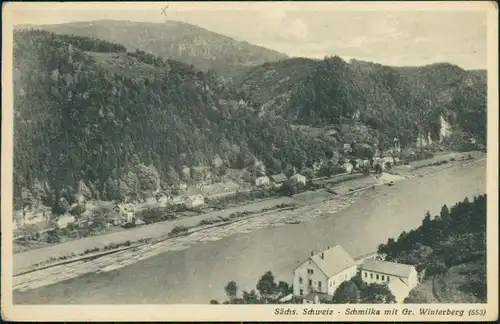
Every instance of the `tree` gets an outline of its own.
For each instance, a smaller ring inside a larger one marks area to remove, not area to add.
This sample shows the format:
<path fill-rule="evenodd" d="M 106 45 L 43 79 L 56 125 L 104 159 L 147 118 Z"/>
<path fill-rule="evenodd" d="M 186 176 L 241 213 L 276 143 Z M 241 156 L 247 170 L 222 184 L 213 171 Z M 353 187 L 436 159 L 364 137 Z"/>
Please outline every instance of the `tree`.
<path fill-rule="evenodd" d="M 224 289 L 226 294 L 230 300 L 232 300 L 236 298 L 238 289 L 237 285 L 235 281 L 230 281 L 225 287 Z"/>
<path fill-rule="evenodd" d="M 307 178 L 305 179 L 312 179 L 314 176 L 314 171 L 310 168 L 304 168 L 301 170 L 301 174 Z"/>
<path fill-rule="evenodd" d="M 291 286 L 286 282 L 283 281 L 279 281 L 277 288 L 281 296 L 285 296 L 289 294 L 293 291 Z"/>
<path fill-rule="evenodd" d="M 382 167 L 380 163 L 376 163 L 374 166 L 374 169 L 377 174 L 381 174 L 383 170 L 382 171 Z"/>
<path fill-rule="evenodd" d="M 445 205 L 443 205 L 440 212 L 440 217 L 443 222 L 447 223 L 449 222 L 451 218 L 450 216 L 450 212 L 447 206 Z"/>
<path fill-rule="evenodd" d="M 358 289 L 360 291 L 366 288 L 367 284 L 363 281 L 360 274 L 359 273 L 352 277 L 350 281 L 354 283 Z"/>
<path fill-rule="evenodd" d="M 387 285 L 374 284 L 370 284 L 365 289 L 361 291 L 360 296 L 360 303 L 372 304 L 383 303 L 387 304 L 391 303 L 395 303 L 395 297 L 391 292 Z"/>
<path fill-rule="evenodd" d="M 180 180 L 180 178 L 178 174 L 172 166 L 169 166 L 168 169 L 166 176 L 166 180 L 169 185 L 174 186 L 179 184 Z"/>
<path fill-rule="evenodd" d="M 343 281 L 340 285 L 335 292 L 333 299 L 333 304 L 353 304 L 358 303 L 360 291 L 354 282 L 350 281 Z"/>
<path fill-rule="evenodd" d="M 272 296 L 272 295 L 276 293 L 277 285 L 274 280 L 274 276 L 271 271 L 267 271 L 260 279 L 258 282 L 256 287 L 259 292 L 264 298 L 268 298 Z"/>
<path fill-rule="evenodd" d="M 70 206 L 69 204 L 65 198 L 61 197 L 53 207 L 53 208 L 52 212 L 57 215 L 61 215 L 65 213 L 70 210 Z"/>
<path fill-rule="evenodd" d="M 252 289 L 249 293 L 245 291 L 243 293 L 243 302 L 246 304 L 261 304 L 262 302 L 262 301 L 259 297 L 254 289 Z"/>
<path fill-rule="evenodd" d="M 431 216 L 429 211 L 427 211 L 423 220 L 422 225 L 423 228 L 429 228 L 431 225 Z"/>
<path fill-rule="evenodd" d="M 285 181 L 280 188 L 280 192 L 285 195 L 290 196 L 298 192 L 298 186 L 296 182 L 289 179 Z"/>
<path fill-rule="evenodd" d="M 30 190 L 26 189 L 27 188 L 22 188 L 22 192 L 21 195 L 23 204 L 23 208 L 25 206 L 30 206 L 32 205 L 34 201 L 33 196 Z"/>
<path fill-rule="evenodd" d="M 47 243 L 60 243 L 61 240 L 59 234 L 57 230 L 53 230 L 53 231 L 48 232 Z"/>

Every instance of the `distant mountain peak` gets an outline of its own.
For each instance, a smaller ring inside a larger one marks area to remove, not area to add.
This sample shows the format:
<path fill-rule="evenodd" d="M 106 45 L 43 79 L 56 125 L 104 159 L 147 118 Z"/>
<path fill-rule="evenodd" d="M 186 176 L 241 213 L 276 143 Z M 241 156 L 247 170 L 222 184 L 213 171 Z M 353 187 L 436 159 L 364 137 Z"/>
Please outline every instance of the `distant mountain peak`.
<path fill-rule="evenodd" d="M 139 49 L 161 57 L 181 61 L 192 65 L 204 71 L 213 70 L 222 76 L 231 78 L 235 75 L 243 72 L 254 66 L 269 62 L 277 61 L 288 58 L 287 55 L 264 47 L 250 44 L 245 41 L 240 41 L 189 23 L 175 20 L 167 20 L 162 23 L 142 22 L 135 22 L 123 20 L 94 20 L 94 21 L 67 23 L 55 25 L 35 26 L 27 26 L 27 28 L 37 28 L 47 30 L 59 34 L 66 34 L 80 36 L 91 37 L 122 44 L 130 51 Z"/>

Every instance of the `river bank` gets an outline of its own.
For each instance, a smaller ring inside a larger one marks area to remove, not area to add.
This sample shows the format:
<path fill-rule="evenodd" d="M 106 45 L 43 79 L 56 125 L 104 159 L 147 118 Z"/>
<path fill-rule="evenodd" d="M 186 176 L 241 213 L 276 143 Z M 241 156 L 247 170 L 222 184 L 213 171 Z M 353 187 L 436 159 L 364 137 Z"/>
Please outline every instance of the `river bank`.
<path fill-rule="evenodd" d="M 229 217 L 232 213 L 256 213 L 265 209 L 274 208 L 281 204 L 314 204 L 327 198 L 321 191 L 315 191 L 297 195 L 292 199 L 288 197 L 277 197 L 229 207 L 222 210 L 204 213 L 196 216 L 182 217 L 176 219 L 130 229 L 118 231 L 100 235 L 87 237 L 41 248 L 14 254 L 14 274 L 32 270 L 38 266 L 44 266 L 50 263 L 66 261 L 72 258 L 79 258 L 93 252 L 119 248 L 128 244 L 166 235 L 176 228 L 193 228 L 203 222 L 207 224 L 213 223 Z M 483 155 L 479 152 L 467 152 L 465 153 L 451 153 L 441 154 L 429 160 L 415 161 L 409 166 L 403 166 L 395 168 L 396 174 L 405 177 L 410 177 L 438 171 L 451 165 L 432 165 L 437 161 L 447 161 L 451 159 L 459 161 L 472 154 L 475 159 Z M 334 186 L 336 194 L 343 196 L 360 187 L 368 187 L 379 183 L 390 182 L 381 178 L 374 182 L 371 178 L 367 177 L 344 182 Z"/>
<path fill-rule="evenodd" d="M 398 201 L 388 198 L 395 195 L 399 195 L 398 190 L 408 187 L 403 194 L 408 199 L 408 188 L 412 197 L 409 203 L 414 203 L 414 198 L 411 193 L 411 187 L 421 188 L 427 182 L 440 182 L 458 177 L 462 181 L 469 181 L 463 174 L 474 172 L 477 180 L 471 180 L 474 186 L 469 185 L 466 191 L 474 190 L 478 192 L 486 190 L 477 188 L 478 180 L 482 181 L 485 175 L 477 174 L 478 166 L 484 174 L 484 161 L 474 161 L 477 165 L 471 162 L 466 166 L 456 165 L 436 174 L 437 178 L 433 177 L 416 178 L 400 181 L 396 187 L 378 186 L 375 190 L 353 192 L 350 199 L 328 200 L 318 204 L 300 207 L 293 210 L 274 212 L 243 220 L 239 220 L 230 225 L 198 231 L 192 235 L 167 240 L 156 244 L 148 245 L 113 254 L 87 262 L 75 262 L 74 264 L 51 268 L 50 270 L 34 272 L 28 276 L 14 277 L 14 289 L 23 290 L 31 290 L 26 292 L 16 292 L 15 295 L 26 301 L 35 301 L 34 294 L 47 302 L 59 299 L 59 293 L 67 295 L 59 290 L 69 282 L 52 285 L 51 284 L 67 279 L 71 282 L 81 282 L 76 286 L 81 287 L 82 280 L 89 283 L 95 281 L 87 276 L 98 278 L 108 278 L 103 283 L 101 279 L 97 280 L 109 289 L 113 290 L 125 288 L 114 287 L 116 277 L 121 282 L 123 275 L 139 267 L 148 272 L 150 263 L 161 263 L 160 258 L 173 268 L 161 272 L 160 277 L 168 276 L 173 280 L 177 280 L 179 265 L 172 264 L 168 260 L 172 258 L 176 259 L 180 264 L 188 267 L 183 270 L 189 273 L 202 271 L 189 268 L 188 263 L 192 261 L 192 256 L 185 260 L 186 254 L 214 244 L 223 250 L 215 249 L 208 254 L 217 255 L 229 250 L 233 244 L 221 246 L 217 243 L 229 240 L 240 242 L 245 237 L 258 235 L 262 240 L 262 232 L 277 231 L 270 237 L 279 240 L 282 236 L 277 236 L 283 229 L 301 237 L 303 231 L 310 234 L 316 232 L 308 230 L 311 225 L 321 221 L 335 221 L 333 232 L 341 231 L 340 236 L 350 233 L 357 233 L 356 227 L 348 221 L 346 214 L 349 209 L 351 221 L 360 221 L 356 211 L 373 212 L 374 208 L 380 212 L 379 205 L 371 206 L 372 210 L 366 211 L 363 206 L 378 201 L 391 205 L 399 205 Z M 262 243 L 253 240 L 245 242 L 245 248 L 241 248 L 245 254 L 245 258 L 250 257 L 260 259 L 260 255 L 255 253 Z M 369 253 L 376 249 L 376 244 L 383 243 L 379 241 L 368 249 L 362 249 L 357 255 Z M 385 226 L 384 231 L 393 227 L 398 222 L 393 220 Z M 89 300 L 77 292 L 74 299 L 80 301 Z M 309 238 L 309 242 L 301 242 L 307 245 L 312 241 L 324 238 L 314 236 Z M 346 248 L 355 256 L 357 251 L 347 244 Z M 274 256 L 271 262 L 280 264 L 280 260 Z M 299 220 L 299 224 L 289 225 L 292 220 Z M 368 223 L 373 217 L 370 213 L 366 215 Z M 441 203 L 453 203 L 448 199 L 442 199 Z M 223 263 L 229 262 L 234 266 L 235 260 L 227 260 Z M 418 217 L 419 223 L 423 217 L 423 211 Z M 170 280 L 168 286 L 178 286 Z M 270 251 L 262 251 L 265 259 L 270 259 L 264 256 Z M 179 254 L 184 255 L 184 259 L 179 259 Z M 436 187 L 435 183 L 426 190 Z M 442 191 L 439 195 L 450 194 Z M 127 300 L 134 300 L 133 298 L 123 297 Z M 218 289 L 222 290 L 225 281 Z M 458 194 L 456 188 L 452 195 Z M 156 272 L 160 269 L 154 268 L 152 272 Z M 206 257 L 197 256 L 206 261 Z M 264 270 L 260 266 L 259 274 Z M 265 242 L 270 241 L 266 235 Z M 221 267 L 218 265 L 210 265 L 214 267 Z M 455 199 L 462 199 L 461 195 Z M 41 298 L 39 294 L 46 296 Z M 105 298 L 104 294 L 99 298 Z M 298 229 L 300 234 L 295 233 Z M 177 276 L 173 277 L 176 272 Z"/>

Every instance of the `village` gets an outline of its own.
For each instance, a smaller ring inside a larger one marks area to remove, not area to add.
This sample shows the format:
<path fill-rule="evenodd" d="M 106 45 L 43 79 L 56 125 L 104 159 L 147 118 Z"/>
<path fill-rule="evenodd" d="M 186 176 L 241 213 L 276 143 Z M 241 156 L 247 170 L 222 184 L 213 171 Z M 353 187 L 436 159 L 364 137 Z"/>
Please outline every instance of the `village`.
<path fill-rule="evenodd" d="M 311 167 L 297 171 L 294 167 L 277 174 L 270 174 L 261 162 L 256 160 L 253 167 L 254 171 L 227 169 L 224 176 L 219 175 L 223 162 L 217 157 L 210 166 L 184 167 L 180 171 L 180 180 L 173 184 L 170 191 L 165 191 L 157 178 L 152 180 L 157 183 L 141 198 L 127 198 L 122 201 L 104 201 L 92 199 L 85 184 L 81 183 L 71 205 L 68 205 L 64 213 L 57 215 L 52 212 L 51 208 L 37 202 L 35 206 L 26 206 L 21 210 L 14 211 L 13 222 L 15 245 L 15 253 L 79 238 L 126 230 L 130 228 L 183 217 L 188 217 L 264 199 L 293 194 L 298 190 L 303 191 L 325 188 L 338 183 L 368 176 L 376 176 L 389 171 L 395 166 L 404 166 L 406 162 L 430 157 L 417 152 L 419 148 L 431 144 L 419 138 L 416 143 L 417 149 L 402 149 L 398 138 L 394 138 L 393 147 L 383 152 L 376 150 L 372 159 L 352 156 L 353 144 L 345 143 L 336 158 L 316 162 Z M 440 134 L 442 140 L 447 134 Z M 190 181 L 181 181 L 189 177 Z"/>

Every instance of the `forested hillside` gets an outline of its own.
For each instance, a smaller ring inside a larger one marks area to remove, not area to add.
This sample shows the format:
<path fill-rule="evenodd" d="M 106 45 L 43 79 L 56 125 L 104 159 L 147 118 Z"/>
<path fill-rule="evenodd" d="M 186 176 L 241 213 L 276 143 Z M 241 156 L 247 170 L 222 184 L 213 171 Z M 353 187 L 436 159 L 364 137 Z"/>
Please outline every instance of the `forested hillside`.
<path fill-rule="evenodd" d="M 418 271 L 423 272 L 425 277 L 423 283 L 411 292 L 406 302 L 418 303 L 435 302 L 486 302 L 486 195 L 481 195 L 470 201 L 466 199 L 449 208 L 443 205 L 440 215 L 432 217 L 429 212 L 425 217 L 421 226 L 417 229 L 402 233 L 397 240 L 389 239 L 387 243 L 379 246 L 378 253 L 385 255 L 387 260 L 415 265 Z"/>
<path fill-rule="evenodd" d="M 435 137 L 439 129 L 439 115 L 447 118 L 466 140 L 473 136 L 480 143 L 485 141 L 486 81 L 455 66 L 443 64 L 419 68 L 392 68 L 370 63 L 354 61 L 349 64 L 337 57 L 315 60 L 297 58 L 262 65 L 228 83 L 213 71 L 203 72 L 191 65 L 153 55 L 142 49 L 131 51 L 121 44 L 86 37 L 62 35 L 40 30 L 21 30 L 14 34 L 14 99 L 15 131 L 14 184 L 16 209 L 34 199 L 50 206 L 56 206 L 61 198 L 70 203 L 75 193 L 84 191 L 94 198 L 109 200 L 134 199 L 146 192 L 166 190 L 181 181 L 189 182 L 190 178 L 181 172 L 183 166 L 215 166 L 220 176 L 226 168 L 248 168 L 254 177 L 262 173 L 274 174 L 287 170 L 311 167 L 313 163 L 339 156 L 343 143 L 353 143 L 353 157 L 372 158 L 375 148 L 386 149 L 392 145 L 392 138 L 399 136 L 402 146 L 409 145 L 422 131 L 432 131 Z M 314 132 L 297 124 L 317 127 Z M 321 130 L 323 126 L 334 129 L 327 134 Z"/>
<path fill-rule="evenodd" d="M 311 139 L 292 129 L 289 124 L 277 118 L 256 118 L 255 104 L 236 91 L 227 87 L 212 73 L 203 73 L 186 64 L 161 58 L 139 51 L 127 53 L 122 45 L 94 39 L 57 35 L 43 31 L 15 31 L 14 44 L 14 112 L 15 116 L 14 147 L 14 186 L 15 206 L 29 205 L 33 199 L 40 201 L 56 210 L 61 198 L 71 203 L 76 192 L 107 200 L 134 197 L 140 192 L 165 189 L 179 181 L 181 166 L 212 165 L 213 160 L 223 160 L 224 167 L 240 168 L 253 166 L 258 157 L 273 173 L 293 164 L 298 168 L 332 155 L 339 145 L 332 139 Z"/>
<path fill-rule="evenodd" d="M 467 133 L 465 137 L 474 137 L 477 141 L 485 143 L 486 131 L 486 79 L 451 64 L 435 64 L 423 67 L 395 68 L 372 63 L 352 60 L 349 64 L 338 57 L 330 57 L 320 61 L 305 59 L 292 59 L 280 62 L 264 64 L 251 70 L 245 77 L 239 79 L 241 88 L 249 92 L 251 97 L 261 105 L 262 114 L 283 116 L 297 124 L 316 126 L 333 125 L 347 127 L 354 124 L 363 125 L 377 133 L 377 141 L 383 146 L 389 146 L 394 137 L 399 137 L 403 146 L 414 143 L 419 134 L 430 134 L 433 140 L 439 139 L 440 115 L 459 131 Z"/>
<path fill-rule="evenodd" d="M 101 20 L 89 22 L 80 22 L 54 25 L 38 26 L 36 27 L 59 34 L 64 34 L 89 37 L 116 42 L 124 45 L 128 51 L 142 50 L 164 58 L 176 60 L 192 64 L 204 71 L 212 70 L 227 78 L 243 72 L 254 66 L 271 61 L 275 61 L 287 58 L 286 55 L 272 50 L 244 42 L 240 42 L 233 39 L 184 22 L 174 21 L 167 21 L 163 23 L 152 23 L 108 20 Z"/>

